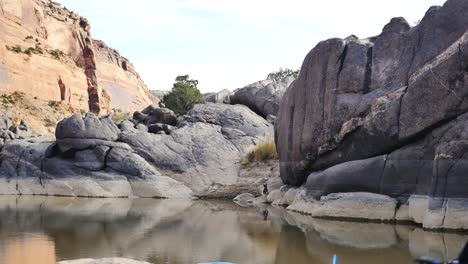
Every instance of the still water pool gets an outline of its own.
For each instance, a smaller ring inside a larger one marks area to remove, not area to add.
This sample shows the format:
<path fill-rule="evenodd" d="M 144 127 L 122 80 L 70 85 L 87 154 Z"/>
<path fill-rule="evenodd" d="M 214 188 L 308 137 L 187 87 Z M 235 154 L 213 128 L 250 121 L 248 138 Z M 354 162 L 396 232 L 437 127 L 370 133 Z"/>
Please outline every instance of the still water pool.
<path fill-rule="evenodd" d="M 339 263 L 351 264 L 400 263 L 411 263 L 414 257 L 423 255 L 446 259 L 454 258 L 463 246 L 468 237 L 462 234 L 427 232 L 413 226 L 397 226 L 385 224 L 355 223 L 315 219 L 274 207 L 244 208 L 228 201 L 194 201 L 135 199 L 92 199 L 76 198 L 0 196 L 0 264 L 51 264 L 60 260 L 85 258 L 126 257 L 156 263 L 194 263 L 208 261 L 227 261 L 237 263 L 287 263 L 330 264 L 334 254 L 338 255 Z"/>

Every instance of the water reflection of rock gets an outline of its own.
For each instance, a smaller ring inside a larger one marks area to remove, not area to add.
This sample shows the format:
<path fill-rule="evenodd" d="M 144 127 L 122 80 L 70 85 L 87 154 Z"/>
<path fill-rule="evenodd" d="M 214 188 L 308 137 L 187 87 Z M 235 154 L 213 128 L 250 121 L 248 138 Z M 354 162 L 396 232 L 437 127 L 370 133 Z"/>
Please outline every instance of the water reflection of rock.
<path fill-rule="evenodd" d="M 55 250 L 58 260 L 83 258 L 126 257 L 157 263 L 194 263 L 198 261 L 223 260 L 238 263 L 329 263 L 334 253 L 345 263 L 381 263 L 382 255 L 388 263 L 410 263 L 413 257 L 425 255 L 447 260 L 456 256 L 467 238 L 465 235 L 427 232 L 412 226 L 398 226 L 382 224 L 341 222 L 313 218 L 273 207 L 255 208 L 242 208 L 230 202 L 189 201 L 185 200 L 56 198 L 52 197 L 15 197 L 1 196 L 0 201 L 0 242 L 0 259 L 10 253 L 4 245 L 19 233 L 42 234 L 55 244 Z"/>
<path fill-rule="evenodd" d="M 296 213 L 286 212 L 287 216 L 282 217 L 289 225 L 296 226 L 304 234 L 308 253 L 312 256 L 316 256 L 321 260 L 316 263 L 328 263 L 333 255 L 336 254 L 346 263 L 370 263 L 380 263 L 383 251 L 384 252 L 388 263 L 406 263 L 413 258 L 424 256 L 428 256 L 444 260 L 449 260 L 457 257 L 468 238 L 467 234 L 427 232 L 415 226 L 397 225 L 374 223 L 346 222 L 318 219 Z M 356 254 L 356 250 L 360 251 L 364 254 Z"/>
<path fill-rule="evenodd" d="M 14 197 L 2 196 L 0 200 L 0 239 L 22 232 L 35 233 L 44 231 L 55 243 L 57 259 L 99 258 L 117 256 L 123 256 L 158 263 L 193 263 L 204 260 L 226 260 L 238 263 L 273 263 L 278 239 L 272 230 L 276 229 L 278 234 L 281 227 L 270 221 L 264 221 L 261 212 L 241 208 L 230 202 L 211 202 L 179 200 L 125 199 L 100 199 L 37 197 Z M 0 251 L 0 256 L 6 254 Z"/>

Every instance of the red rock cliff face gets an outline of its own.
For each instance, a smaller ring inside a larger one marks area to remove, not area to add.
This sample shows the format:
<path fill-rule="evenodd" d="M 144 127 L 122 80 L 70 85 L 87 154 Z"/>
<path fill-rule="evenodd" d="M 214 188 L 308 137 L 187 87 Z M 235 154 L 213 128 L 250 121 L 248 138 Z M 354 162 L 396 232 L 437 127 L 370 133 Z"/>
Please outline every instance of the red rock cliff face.
<path fill-rule="evenodd" d="M 139 109 L 151 102 L 157 105 L 159 101 L 158 97 L 151 93 L 135 69 L 132 63 L 126 58 L 121 56 L 118 51 L 109 47 L 102 41 L 94 39 L 93 44 L 96 53 L 95 55 L 98 66 L 96 73 L 99 87 L 109 92 L 112 95 L 111 108 L 128 109 Z"/>
<path fill-rule="evenodd" d="M 91 36 L 90 25 L 86 19 L 72 12 L 49 0 L 0 0 L 0 94 L 17 91 L 24 92 L 43 100 L 61 101 L 74 107 L 100 114 L 105 114 L 112 108 L 116 108 L 126 111 L 138 110 L 158 100 L 153 96 L 134 69 L 130 62 L 122 57 L 114 50 L 93 40 Z"/>

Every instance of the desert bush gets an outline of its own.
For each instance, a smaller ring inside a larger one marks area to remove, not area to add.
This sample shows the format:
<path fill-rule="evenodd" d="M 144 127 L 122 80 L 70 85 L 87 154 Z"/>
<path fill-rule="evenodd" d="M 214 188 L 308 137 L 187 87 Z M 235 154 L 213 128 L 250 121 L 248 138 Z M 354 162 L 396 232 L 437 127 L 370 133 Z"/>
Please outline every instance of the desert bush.
<path fill-rule="evenodd" d="M 49 50 L 48 53 L 53 57 L 58 60 L 59 60 L 64 56 L 64 52 L 60 50 L 56 49 L 54 50 Z"/>
<path fill-rule="evenodd" d="M 55 108 L 59 106 L 60 104 L 60 102 L 58 101 L 52 101 L 52 100 L 48 102 L 49 107 Z"/>
<path fill-rule="evenodd" d="M 131 119 L 132 115 L 132 113 L 128 112 L 126 112 L 120 109 L 115 109 L 114 107 L 113 112 L 112 120 L 117 124 L 119 124 L 125 120 Z"/>
<path fill-rule="evenodd" d="M 17 53 L 21 53 L 23 52 L 21 47 L 19 45 L 11 46 L 6 45 L 6 49 L 13 52 Z"/>
<path fill-rule="evenodd" d="M 275 81 L 280 81 L 284 80 L 288 77 L 292 77 L 296 79 L 299 75 L 300 70 L 294 70 L 286 68 L 285 69 L 281 68 L 278 71 L 272 72 L 269 74 L 268 73 L 267 79 Z"/>
<path fill-rule="evenodd" d="M 9 104 L 14 105 L 16 102 L 12 95 L 3 94 L 0 98 L 1 98 L 3 104 Z"/>

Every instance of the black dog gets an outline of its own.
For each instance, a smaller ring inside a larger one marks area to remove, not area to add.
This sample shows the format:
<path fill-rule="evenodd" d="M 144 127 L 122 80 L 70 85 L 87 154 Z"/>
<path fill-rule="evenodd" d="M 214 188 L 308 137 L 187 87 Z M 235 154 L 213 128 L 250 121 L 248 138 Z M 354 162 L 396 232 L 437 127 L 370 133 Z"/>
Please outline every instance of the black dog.
<path fill-rule="evenodd" d="M 269 190 L 268 189 L 267 184 L 263 184 L 263 193 L 264 195 L 268 195 L 269 194 Z"/>

